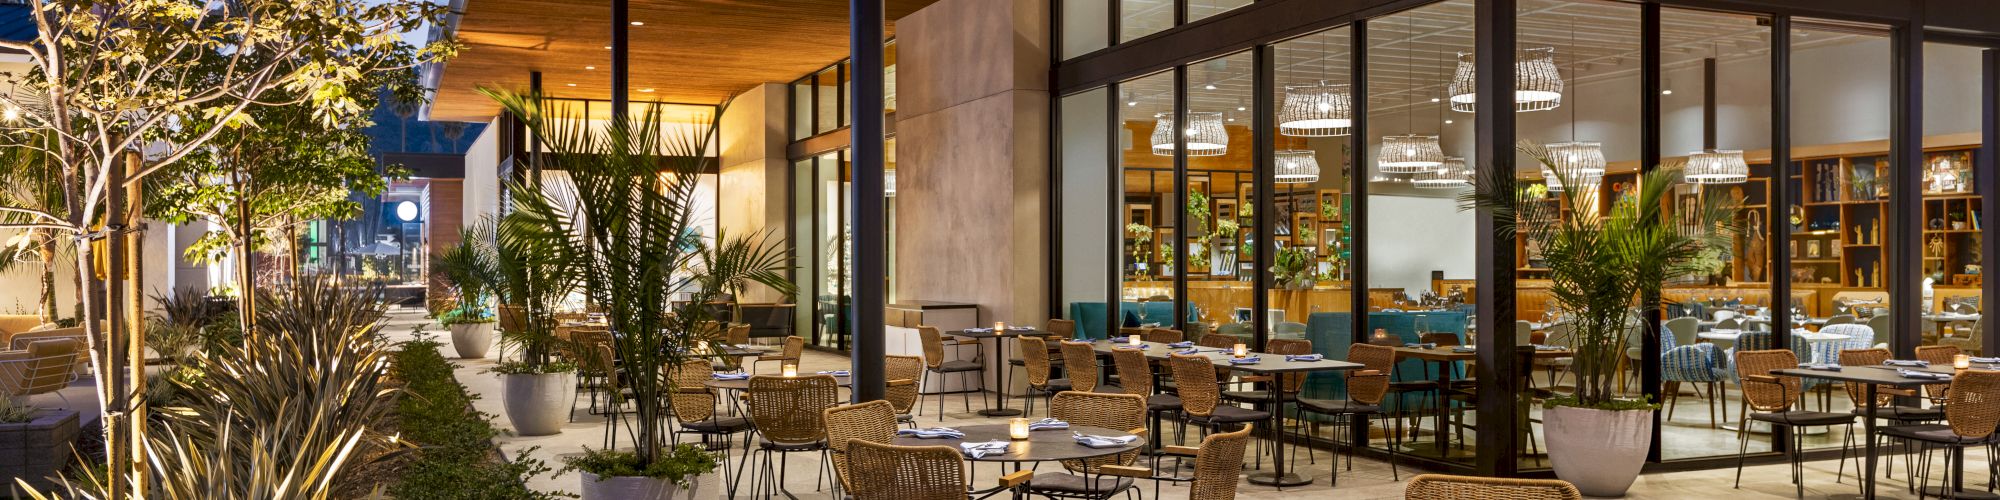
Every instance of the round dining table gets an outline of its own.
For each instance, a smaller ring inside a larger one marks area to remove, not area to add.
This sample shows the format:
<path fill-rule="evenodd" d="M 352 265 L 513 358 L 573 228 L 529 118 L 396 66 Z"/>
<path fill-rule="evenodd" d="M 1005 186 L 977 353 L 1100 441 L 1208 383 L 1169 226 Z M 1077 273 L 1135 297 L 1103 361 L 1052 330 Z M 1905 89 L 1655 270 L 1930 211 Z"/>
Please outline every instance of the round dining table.
<path fill-rule="evenodd" d="M 922 438 L 898 435 L 891 443 L 900 446 L 947 446 L 960 450 L 960 444 L 999 441 L 1009 442 L 1006 453 L 989 454 L 978 458 L 965 455 L 965 460 L 975 462 L 1020 463 L 1086 459 L 1134 451 L 1146 446 L 1147 440 L 1138 439 L 1127 445 L 1105 448 L 1091 448 L 1075 442 L 1073 433 L 1112 437 L 1133 435 L 1127 431 L 1088 426 L 1072 425 L 1070 429 L 1031 431 L 1029 439 L 1017 441 L 1010 439 L 1008 424 L 982 424 L 953 427 L 964 434 L 964 438 Z"/>

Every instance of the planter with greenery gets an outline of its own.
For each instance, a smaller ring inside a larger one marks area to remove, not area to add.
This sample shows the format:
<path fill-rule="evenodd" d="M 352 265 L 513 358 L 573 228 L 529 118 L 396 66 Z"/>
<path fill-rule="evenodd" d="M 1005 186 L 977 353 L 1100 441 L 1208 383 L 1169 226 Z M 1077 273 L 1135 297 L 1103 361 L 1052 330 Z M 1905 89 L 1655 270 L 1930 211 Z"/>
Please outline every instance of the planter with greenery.
<path fill-rule="evenodd" d="M 1574 359 L 1571 369 L 1577 376 L 1575 393 L 1546 400 L 1543 419 L 1555 473 L 1590 496 L 1621 496 L 1635 479 L 1651 445 L 1652 402 L 1619 397 L 1613 386 L 1630 335 L 1658 335 L 1639 325 L 1637 319 L 1659 309 L 1663 281 L 1683 276 L 1708 274 L 1699 257 L 1706 248 L 1721 248 L 1737 230 L 1725 197 L 1710 197 L 1692 213 L 1671 214 L 1665 208 L 1683 179 L 1680 168 L 1661 167 L 1643 174 L 1637 189 L 1613 201 L 1607 214 L 1588 210 L 1560 210 L 1557 204 L 1544 203 L 1533 189 L 1514 189 L 1513 169 L 1484 169 L 1477 188 L 1461 197 L 1462 210 L 1481 210 L 1496 220 L 1493 239 L 1511 242 L 1519 233 L 1540 247 L 1548 265 L 1552 304 L 1566 313 Z M 1555 165 L 1546 148 L 1524 142 L 1518 149 L 1539 161 L 1566 186 L 1583 186 L 1575 174 Z M 1597 207 L 1597 189 L 1562 190 L 1563 207 Z"/>
<path fill-rule="evenodd" d="M 431 260 L 432 273 L 450 286 L 453 293 L 453 307 L 437 314 L 437 320 L 451 331 L 452 345 L 460 358 L 484 358 L 493 341 L 493 335 L 496 319 L 487 307 L 488 292 L 496 286 L 500 273 L 496 259 L 485 241 L 491 232 L 482 225 L 474 225 L 461 229 L 459 242 L 435 253 Z"/>
<path fill-rule="evenodd" d="M 439 343 L 423 337 L 406 343 L 393 356 L 392 375 L 403 384 L 404 394 L 397 400 L 397 425 L 404 440 L 416 448 L 399 468 L 400 474 L 386 490 L 390 497 L 435 500 L 545 500 L 566 496 L 536 491 L 526 486 L 526 480 L 551 471 L 542 462 L 528 456 L 532 450 L 524 451 L 507 460 L 501 460 L 491 439 L 498 434 L 486 415 L 470 409 L 473 397 L 454 377 L 454 366 L 438 353 Z"/>
<path fill-rule="evenodd" d="M 689 359 L 698 342 L 713 341 L 717 332 L 702 327 L 715 316 L 707 306 L 736 284 L 755 281 L 787 296 L 794 290 L 787 278 L 789 251 L 783 240 L 754 234 L 689 246 L 683 237 L 696 222 L 701 173 L 712 167 L 713 125 L 697 126 L 679 134 L 664 127 L 658 106 L 639 107 L 626 117 L 597 128 L 574 106 L 548 106 L 541 96 L 487 91 L 554 153 L 545 157 L 545 168 L 569 172 L 571 183 L 516 190 L 516 214 L 558 248 L 542 255 L 559 260 L 590 303 L 603 311 L 613 334 L 612 348 L 623 367 L 677 366 Z M 627 429 L 606 429 L 632 435 L 633 450 L 589 455 L 568 464 L 584 474 L 587 486 L 607 477 L 651 485 L 634 489 L 602 489 L 586 486 L 584 498 L 670 498 L 671 492 L 687 490 L 680 480 L 714 470 L 713 458 L 672 446 L 665 400 L 676 387 L 664 369 L 627 370 L 622 378 L 634 418 L 619 420 Z"/>
<path fill-rule="evenodd" d="M 494 289 L 504 305 L 499 308 L 507 326 L 501 333 L 503 356 L 508 350 L 518 354 L 514 359 L 505 359 L 490 370 L 502 377 L 502 400 L 505 415 L 517 434 L 532 436 L 557 434 L 570 419 L 571 405 L 576 395 L 577 364 L 573 361 L 556 357 L 564 342 L 555 335 L 556 324 L 552 314 L 561 301 L 576 289 L 570 247 L 562 243 L 568 238 L 568 219 L 550 217 L 546 211 L 527 212 L 522 209 L 545 206 L 525 196 L 516 196 L 516 209 L 492 223 L 492 254 L 497 278 Z M 540 185 L 510 185 L 512 192 L 539 191 Z"/>

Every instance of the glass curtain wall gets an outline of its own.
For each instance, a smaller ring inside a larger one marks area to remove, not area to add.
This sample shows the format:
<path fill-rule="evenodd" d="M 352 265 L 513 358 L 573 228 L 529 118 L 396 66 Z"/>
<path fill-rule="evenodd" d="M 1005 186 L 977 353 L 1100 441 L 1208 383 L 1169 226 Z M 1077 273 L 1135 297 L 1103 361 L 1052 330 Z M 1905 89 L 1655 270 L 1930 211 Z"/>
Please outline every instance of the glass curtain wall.
<path fill-rule="evenodd" d="M 1119 86 L 1123 103 L 1119 113 L 1121 205 L 1118 209 L 1122 238 L 1120 246 L 1124 260 L 1116 322 L 1122 327 L 1162 326 L 1170 328 L 1182 322 L 1174 319 L 1176 264 L 1185 252 L 1174 244 L 1182 233 L 1179 227 L 1181 208 L 1177 198 L 1174 170 L 1176 89 L 1172 72 L 1163 72 L 1123 82 Z"/>
<path fill-rule="evenodd" d="M 1249 51 L 1188 65 L 1185 89 L 1187 97 L 1187 125 L 1182 127 L 1187 149 L 1186 209 L 1176 245 L 1185 259 L 1188 316 L 1193 320 L 1185 323 L 1182 333 L 1195 340 L 1210 332 L 1236 337 L 1241 343 L 1255 345 L 1251 316 L 1254 292 L 1255 255 L 1247 253 L 1247 236 L 1255 235 L 1254 210 L 1244 210 L 1253 206 L 1256 133 L 1252 130 L 1254 57 Z"/>
<path fill-rule="evenodd" d="M 1367 32 L 1367 130 L 1356 182 L 1368 182 L 1367 213 L 1368 237 L 1357 243 L 1368 245 L 1366 342 L 1398 346 L 1408 344 L 1469 345 L 1470 295 L 1475 265 L 1474 213 L 1460 210 L 1456 196 L 1466 189 L 1474 142 L 1471 113 L 1452 110 L 1450 92 L 1458 87 L 1458 54 L 1472 54 L 1474 1 L 1455 0 L 1432 4 L 1371 20 Z M 1469 408 L 1471 392 L 1408 391 L 1395 393 L 1387 402 L 1397 414 L 1417 416 L 1404 439 L 1402 452 L 1442 460 L 1470 463 L 1475 455 L 1476 422 Z M 1395 380 L 1402 382 L 1436 381 L 1447 384 L 1468 379 L 1467 365 L 1461 361 L 1427 361 L 1406 357 L 1396 366 Z"/>
<path fill-rule="evenodd" d="M 1270 179 L 1273 212 L 1263 220 L 1272 220 L 1274 262 L 1266 267 L 1268 311 L 1269 339 L 1306 340 L 1313 351 L 1333 359 L 1347 359 L 1349 345 L 1355 340 L 1352 330 L 1353 290 L 1349 263 L 1352 256 L 1352 157 L 1350 153 L 1356 101 L 1352 89 L 1352 30 L 1343 26 L 1280 42 L 1273 46 L 1274 81 L 1269 83 L 1275 110 L 1263 110 L 1274 117 L 1275 133 L 1263 134 L 1273 145 L 1264 175 Z M 1304 397 L 1337 400 L 1346 397 L 1343 375 L 1317 372 L 1308 378 Z M 1344 428 L 1310 425 L 1314 436 L 1330 439 Z M 1244 214 L 1249 215 L 1254 202 L 1246 202 Z M 1252 311 L 1238 309 L 1238 316 L 1248 316 Z M 1307 415 L 1317 423 L 1323 419 L 1318 414 Z"/>
<path fill-rule="evenodd" d="M 1122 207 L 1124 203 L 1108 203 L 1111 179 L 1106 159 L 1111 155 L 1111 89 L 1098 88 L 1060 98 L 1060 112 L 1057 174 L 1054 184 L 1060 216 L 1052 221 L 1059 227 L 1058 296 L 1064 318 L 1075 321 L 1079 338 L 1107 338 L 1108 324 L 1104 300 L 1111 287 L 1114 220 L 1111 211 L 1114 205 Z"/>
<path fill-rule="evenodd" d="M 1933 283 L 1927 325 L 1922 344 L 1940 346 L 1947 354 L 1952 348 L 1972 356 L 1993 356 L 1983 340 L 1983 315 L 1982 273 L 1984 240 L 1984 200 L 1978 197 L 1973 186 L 1982 181 L 1973 163 L 1979 139 L 1994 123 L 1981 123 L 1977 113 L 1964 112 L 1981 102 L 1982 77 L 1979 72 L 1962 70 L 1925 72 L 1923 134 L 1928 137 L 1955 138 L 1937 141 L 1951 146 L 1926 150 L 1924 166 L 1925 274 Z M 1983 50 L 1975 47 L 1936 43 L 1925 44 L 1926 68 L 1980 68 Z M 1982 82 L 1988 89 L 2000 82 Z"/>
<path fill-rule="evenodd" d="M 1683 169 L 1668 213 L 1685 216 L 1712 202 L 1727 208 L 1729 228 L 1677 226 L 1682 231 L 1714 233 L 1721 240 L 1701 257 L 1707 272 L 1669 278 L 1663 285 L 1661 345 L 1662 398 L 1668 409 L 1661 415 L 1662 458 L 1669 460 L 1732 454 L 1741 422 L 1741 387 L 1733 373 L 1733 356 L 1739 342 L 1768 343 L 1772 334 L 1768 315 L 1786 304 L 1772 299 L 1773 261 L 1770 228 L 1783 222 L 1786 210 L 1773 210 L 1774 171 L 1770 164 L 1770 30 L 1767 19 L 1741 14 L 1662 8 L 1661 148 L 1664 166 Z M 1770 451 L 1760 443 L 1752 451 Z"/>

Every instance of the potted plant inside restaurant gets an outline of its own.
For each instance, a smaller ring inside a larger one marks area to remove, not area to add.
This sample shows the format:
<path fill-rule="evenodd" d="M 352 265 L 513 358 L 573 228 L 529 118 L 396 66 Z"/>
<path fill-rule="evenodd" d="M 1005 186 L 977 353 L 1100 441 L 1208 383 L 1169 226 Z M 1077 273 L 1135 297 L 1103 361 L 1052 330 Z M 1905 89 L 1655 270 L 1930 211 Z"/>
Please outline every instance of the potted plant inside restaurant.
<path fill-rule="evenodd" d="M 1576 485 L 1587 496 L 1621 497 L 1636 478 L 1651 445 L 1652 413 L 1658 405 L 1650 401 L 1622 397 L 1613 389 L 1633 319 L 1658 308 L 1662 282 L 1676 277 L 1707 274 L 1699 259 L 1704 249 L 1724 246 L 1737 231 L 1730 213 L 1735 209 L 1722 197 L 1708 197 L 1690 213 L 1669 213 L 1665 208 L 1683 179 L 1680 168 L 1661 167 L 1643 174 L 1637 189 L 1618 197 L 1604 214 L 1589 210 L 1561 210 L 1558 205 L 1536 202 L 1533 189 L 1513 189 L 1513 169 L 1483 169 L 1478 188 L 1461 196 L 1462 209 L 1487 211 L 1496 221 L 1494 238 L 1509 242 L 1518 234 L 1539 245 L 1548 264 L 1552 306 L 1567 312 L 1576 386 L 1574 393 L 1545 400 L 1544 425 L 1553 467 L 1559 477 Z M 1518 149 L 1537 160 L 1565 186 L 1591 186 L 1562 190 L 1563 207 L 1598 207 L 1596 186 L 1556 163 L 1547 148 L 1525 142 Z"/>
<path fill-rule="evenodd" d="M 576 107 L 551 106 L 539 95 L 487 90 L 487 94 L 526 124 L 529 131 L 553 151 L 543 167 L 568 172 L 571 182 L 517 191 L 517 211 L 560 237 L 547 239 L 564 247 L 548 253 L 563 259 L 587 301 L 603 311 L 612 335 L 611 349 L 622 367 L 673 367 L 708 354 L 695 351 L 717 340 L 717 332 L 703 327 L 715 314 L 706 306 L 743 281 L 759 283 L 784 296 L 794 291 L 787 277 L 789 253 L 784 241 L 759 234 L 686 245 L 683 236 L 696 223 L 701 174 L 712 167 L 713 125 L 702 125 L 675 132 L 663 124 L 658 106 L 647 107 L 599 128 Z M 693 449 L 674 446 L 665 402 L 676 387 L 668 369 L 625 370 L 619 380 L 634 418 L 625 421 L 626 429 L 606 429 L 632 436 L 633 449 L 599 451 L 568 463 L 582 474 L 584 499 L 664 499 L 692 495 L 698 482 L 685 479 L 713 472 L 716 464 Z"/>
<path fill-rule="evenodd" d="M 484 358 L 492 343 L 496 319 L 486 306 L 488 291 L 497 283 L 498 271 L 492 252 L 482 242 L 488 232 L 477 225 L 461 229 L 459 242 L 433 254 L 431 261 L 432 273 L 449 286 L 453 296 L 452 306 L 437 315 L 438 322 L 450 329 L 453 348 L 460 358 Z"/>

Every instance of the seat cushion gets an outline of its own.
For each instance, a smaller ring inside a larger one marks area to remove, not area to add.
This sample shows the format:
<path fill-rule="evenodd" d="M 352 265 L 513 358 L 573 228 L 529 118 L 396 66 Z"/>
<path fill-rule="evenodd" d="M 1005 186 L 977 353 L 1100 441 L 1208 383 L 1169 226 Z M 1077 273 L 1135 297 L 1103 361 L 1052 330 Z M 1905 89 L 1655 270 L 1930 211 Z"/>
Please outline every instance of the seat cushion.
<path fill-rule="evenodd" d="M 1154 394 L 1148 396 L 1147 404 L 1149 412 L 1170 411 L 1178 411 L 1181 407 L 1182 401 L 1177 395 L 1171 394 Z"/>
<path fill-rule="evenodd" d="M 1304 398 L 1296 401 L 1298 405 L 1308 411 L 1324 414 L 1334 415 L 1347 414 L 1371 414 L 1380 413 L 1383 409 L 1378 405 L 1365 405 L 1346 400 L 1333 400 Z"/>
<path fill-rule="evenodd" d="M 1270 413 L 1263 411 L 1257 411 L 1229 405 L 1218 405 L 1212 411 L 1211 415 L 1206 418 L 1195 417 L 1195 420 L 1213 423 L 1246 423 L 1270 420 Z"/>
<path fill-rule="evenodd" d="M 1090 496 L 1115 494 L 1133 486 L 1133 479 L 1128 477 L 1110 476 L 1097 476 L 1090 479 L 1080 476 L 1064 473 L 1037 474 L 1030 480 L 1029 487 L 1030 491 L 1077 495 L 1081 494 Z"/>
<path fill-rule="evenodd" d="M 1902 406 L 1884 406 L 1875 408 L 1876 417 L 1879 418 L 1900 421 L 1936 421 L 1945 419 L 1944 411 L 1938 408 L 1921 408 Z M 1865 416 L 1865 409 L 1857 408 L 1851 412 L 1857 416 Z"/>
<path fill-rule="evenodd" d="M 1801 426 L 1840 425 L 1855 423 L 1856 417 L 1851 413 L 1838 413 L 1799 411 L 1785 411 L 1787 412 L 1753 413 L 1749 417 L 1754 420 L 1786 425 Z"/>
<path fill-rule="evenodd" d="M 1049 379 L 1042 390 L 1051 393 L 1061 392 L 1071 390 L 1073 386 L 1070 380 L 1066 379 Z"/>
<path fill-rule="evenodd" d="M 1993 442 L 2000 437 L 2000 433 L 1990 434 L 1984 438 L 1977 439 L 1969 438 L 1957 435 L 1949 426 L 1941 424 L 1912 425 L 1894 426 L 1878 428 L 1878 432 L 1884 435 L 1923 442 L 1956 445 L 1981 445 Z"/>
<path fill-rule="evenodd" d="M 825 448 L 825 440 L 802 443 L 777 443 L 767 440 L 760 440 L 760 445 L 763 449 L 779 451 L 816 451 Z"/>
<path fill-rule="evenodd" d="M 746 418 L 738 416 L 731 417 L 715 417 L 708 420 L 697 422 L 685 422 L 680 425 L 685 430 L 699 433 L 722 434 L 741 432 L 751 428 L 751 424 Z"/>
<path fill-rule="evenodd" d="M 982 371 L 984 366 L 976 362 L 967 360 L 951 360 L 942 362 L 934 371 L 944 373 L 952 373 L 974 371 Z"/>

